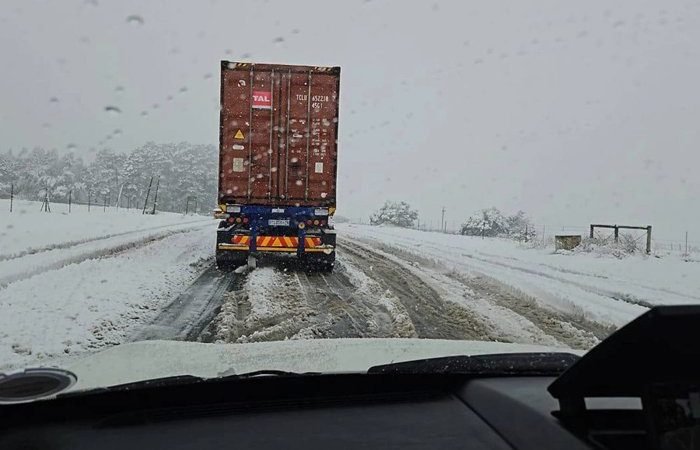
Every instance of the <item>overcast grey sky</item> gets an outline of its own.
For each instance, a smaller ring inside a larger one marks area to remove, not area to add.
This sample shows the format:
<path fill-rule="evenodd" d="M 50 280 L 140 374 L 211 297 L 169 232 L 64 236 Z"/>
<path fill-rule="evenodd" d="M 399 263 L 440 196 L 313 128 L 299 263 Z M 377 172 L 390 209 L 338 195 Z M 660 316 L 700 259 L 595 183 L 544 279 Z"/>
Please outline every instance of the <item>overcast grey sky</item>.
<path fill-rule="evenodd" d="M 0 16 L 0 52 L 2 56 L 0 92 L 0 150 L 39 146 L 73 151 L 86 157 L 102 146 L 125 152 L 147 141 L 218 143 L 219 63 L 221 59 L 342 66 L 338 213 L 353 217 L 366 216 L 386 199 L 407 200 L 420 210 L 422 221 L 438 223 L 441 206 L 446 205 L 448 221 L 461 221 L 474 210 L 495 205 L 507 211 L 524 209 L 540 224 L 556 226 L 595 222 L 653 224 L 663 236 L 678 237 L 685 228 L 700 235 L 700 180 L 696 175 L 699 159 L 700 1 L 641 0 L 593 1 L 404 1 L 400 0 L 314 1 L 244 1 L 4 0 Z M 121 109 L 121 114 L 105 111 L 110 105 Z"/>

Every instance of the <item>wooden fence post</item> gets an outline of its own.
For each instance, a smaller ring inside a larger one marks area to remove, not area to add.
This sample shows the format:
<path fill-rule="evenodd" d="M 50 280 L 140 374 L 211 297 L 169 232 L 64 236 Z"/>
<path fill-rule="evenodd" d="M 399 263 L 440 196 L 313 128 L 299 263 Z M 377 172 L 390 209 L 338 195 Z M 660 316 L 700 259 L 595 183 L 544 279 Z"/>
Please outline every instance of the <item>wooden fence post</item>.
<path fill-rule="evenodd" d="M 652 226 L 648 225 L 650 226 L 647 226 L 647 230 L 646 249 L 646 253 L 649 254 L 651 253 L 651 240 Z"/>
<path fill-rule="evenodd" d="M 147 203 L 150 195 L 151 185 L 152 187 L 153 176 L 151 176 L 147 191 L 147 194 L 144 202 L 144 206 L 142 211 L 142 215 L 146 213 Z"/>

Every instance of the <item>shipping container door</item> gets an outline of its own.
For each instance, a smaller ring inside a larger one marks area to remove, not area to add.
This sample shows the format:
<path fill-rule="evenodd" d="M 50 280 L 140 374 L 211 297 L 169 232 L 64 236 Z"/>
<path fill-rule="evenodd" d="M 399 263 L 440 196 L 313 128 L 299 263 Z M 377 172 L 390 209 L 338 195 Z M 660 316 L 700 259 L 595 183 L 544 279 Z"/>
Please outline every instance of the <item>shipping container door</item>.
<path fill-rule="evenodd" d="M 247 164 L 248 156 L 249 128 L 249 70 L 225 70 L 229 68 L 222 66 L 221 79 L 220 160 L 219 187 L 220 197 L 243 197 L 247 196 L 248 169 Z"/>
<path fill-rule="evenodd" d="M 308 165 L 309 166 L 306 195 L 306 199 L 310 201 L 318 200 L 321 204 L 330 198 L 335 197 L 336 147 L 338 84 L 339 76 L 325 75 L 316 73 L 311 78 L 311 87 L 309 96 L 310 108 L 310 148 Z"/>

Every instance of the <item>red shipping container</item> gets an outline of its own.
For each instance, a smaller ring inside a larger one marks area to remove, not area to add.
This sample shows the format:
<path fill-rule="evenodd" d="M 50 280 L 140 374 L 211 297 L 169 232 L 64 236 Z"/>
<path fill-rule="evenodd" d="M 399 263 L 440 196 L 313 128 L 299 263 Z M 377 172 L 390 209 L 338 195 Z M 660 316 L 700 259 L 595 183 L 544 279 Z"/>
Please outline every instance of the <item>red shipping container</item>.
<path fill-rule="evenodd" d="M 221 61 L 221 82 L 219 202 L 247 205 L 317 206 L 336 207 L 337 150 L 340 68 L 244 63 Z"/>

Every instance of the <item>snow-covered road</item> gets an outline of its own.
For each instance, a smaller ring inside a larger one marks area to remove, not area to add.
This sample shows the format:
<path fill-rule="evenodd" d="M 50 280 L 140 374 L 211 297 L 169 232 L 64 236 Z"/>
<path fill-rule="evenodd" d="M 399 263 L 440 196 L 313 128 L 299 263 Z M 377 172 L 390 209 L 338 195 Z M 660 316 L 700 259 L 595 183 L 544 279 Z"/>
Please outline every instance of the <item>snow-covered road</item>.
<path fill-rule="evenodd" d="M 262 258 L 258 269 L 221 273 L 213 267 L 214 222 L 210 219 L 170 217 L 171 223 L 121 230 L 82 242 L 55 242 L 52 247 L 15 254 L 0 261 L 0 356 L 1 366 L 16 366 L 58 356 L 72 355 L 124 342 L 148 339 L 169 339 L 232 343 L 295 339 L 355 337 L 406 337 L 483 340 L 587 349 L 655 303 L 698 303 L 700 292 L 696 263 L 667 259 L 634 257 L 623 260 L 587 255 L 557 255 L 548 250 L 527 249 L 507 241 L 471 238 L 392 228 L 340 225 L 336 271 L 331 274 L 310 272 L 295 259 L 277 256 Z"/>

